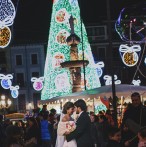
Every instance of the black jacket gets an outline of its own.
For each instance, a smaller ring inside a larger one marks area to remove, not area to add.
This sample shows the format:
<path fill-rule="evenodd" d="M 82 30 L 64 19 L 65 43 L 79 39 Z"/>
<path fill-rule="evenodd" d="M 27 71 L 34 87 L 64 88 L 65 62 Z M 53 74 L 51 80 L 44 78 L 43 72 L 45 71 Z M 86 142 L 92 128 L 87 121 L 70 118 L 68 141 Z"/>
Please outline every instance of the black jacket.
<path fill-rule="evenodd" d="M 121 143 L 117 143 L 119 142 L 113 140 L 109 140 L 107 146 L 105 147 L 123 147 L 125 146 Z"/>
<path fill-rule="evenodd" d="M 75 130 L 76 131 L 74 131 L 68 135 L 67 134 L 66 138 L 68 142 L 72 140 L 73 139 L 75 139 L 77 142 L 77 147 L 92 147 L 91 132 L 91 123 L 90 118 L 86 112 L 83 112 L 78 119 L 76 124 L 77 126 Z"/>

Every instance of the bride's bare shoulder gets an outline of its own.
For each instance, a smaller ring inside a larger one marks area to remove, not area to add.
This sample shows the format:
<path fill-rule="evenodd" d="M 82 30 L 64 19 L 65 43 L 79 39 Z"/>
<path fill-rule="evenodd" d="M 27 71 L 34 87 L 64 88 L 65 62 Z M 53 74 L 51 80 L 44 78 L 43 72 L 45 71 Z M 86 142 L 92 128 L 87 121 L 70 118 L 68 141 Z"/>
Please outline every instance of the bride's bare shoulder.
<path fill-rule="evenodd" d="M 62 118 L 62 122 L 67 122 L 68 120 L 67 116 L 65 116 Z"/>

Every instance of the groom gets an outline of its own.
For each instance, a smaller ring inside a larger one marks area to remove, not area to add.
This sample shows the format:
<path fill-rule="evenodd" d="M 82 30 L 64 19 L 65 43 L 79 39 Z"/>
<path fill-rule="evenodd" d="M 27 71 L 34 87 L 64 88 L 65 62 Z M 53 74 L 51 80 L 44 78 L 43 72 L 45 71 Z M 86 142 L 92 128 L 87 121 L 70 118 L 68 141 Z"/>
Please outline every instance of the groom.
<path fill-rule="evenodd" d="M 81 99 L 77 100 L 74 104 L 75 106 L 75 110 L 78 115 L 79 116 L 77 121 L 76 124 L 77 125 L 76 129 L 72 132 L 70 134 L 66 135 L 66 138 L 68 142 L 72 140 L 73 139 L 75 139 L 77 143 L 77 147 L 92 147 L 91 137 L 90 132 L 90 127 L 91 123 L 90 118 L 87 113 L 87 111 L 86 113 L 87 107 L 85 101 Z"/>

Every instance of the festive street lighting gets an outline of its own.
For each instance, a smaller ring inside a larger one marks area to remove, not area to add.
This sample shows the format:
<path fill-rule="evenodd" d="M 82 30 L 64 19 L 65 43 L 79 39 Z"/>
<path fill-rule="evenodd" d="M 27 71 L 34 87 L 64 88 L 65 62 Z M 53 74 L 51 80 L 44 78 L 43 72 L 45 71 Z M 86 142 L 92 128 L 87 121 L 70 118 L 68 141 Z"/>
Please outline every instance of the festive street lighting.
<path fill-rule="evenodd" d="M 13 102 L 9 99 L 6 99 L 5 95 L 1 95 L 0 104 L 0 109 L 4 110 L 3 111 L 3 117 L 5 121 L 5 113 L 6 109 L 10 107 L 12 103 Z"/>

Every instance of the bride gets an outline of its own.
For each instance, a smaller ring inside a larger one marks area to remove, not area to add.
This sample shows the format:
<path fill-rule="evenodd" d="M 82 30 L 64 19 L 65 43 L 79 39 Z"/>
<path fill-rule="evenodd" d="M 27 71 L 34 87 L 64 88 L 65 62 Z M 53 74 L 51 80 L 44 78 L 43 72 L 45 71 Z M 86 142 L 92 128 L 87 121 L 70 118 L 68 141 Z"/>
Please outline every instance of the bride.
<path fill-rule="evenodd" d="M 71 117 L 74 111 L 74 104 L 71 102 L 66 102 L 63 107 L 63 110 L 61 115 L 59 125 L 58 123 L 57 136 L 56 143 L 55 147 L 77 147 L 77 144 L 75 139 L 74 139 L 69 142 L 66 141 L 65 136 L 66 135 L 75 130 L 76 126 L 74 121 L 72 117 Z"/>

